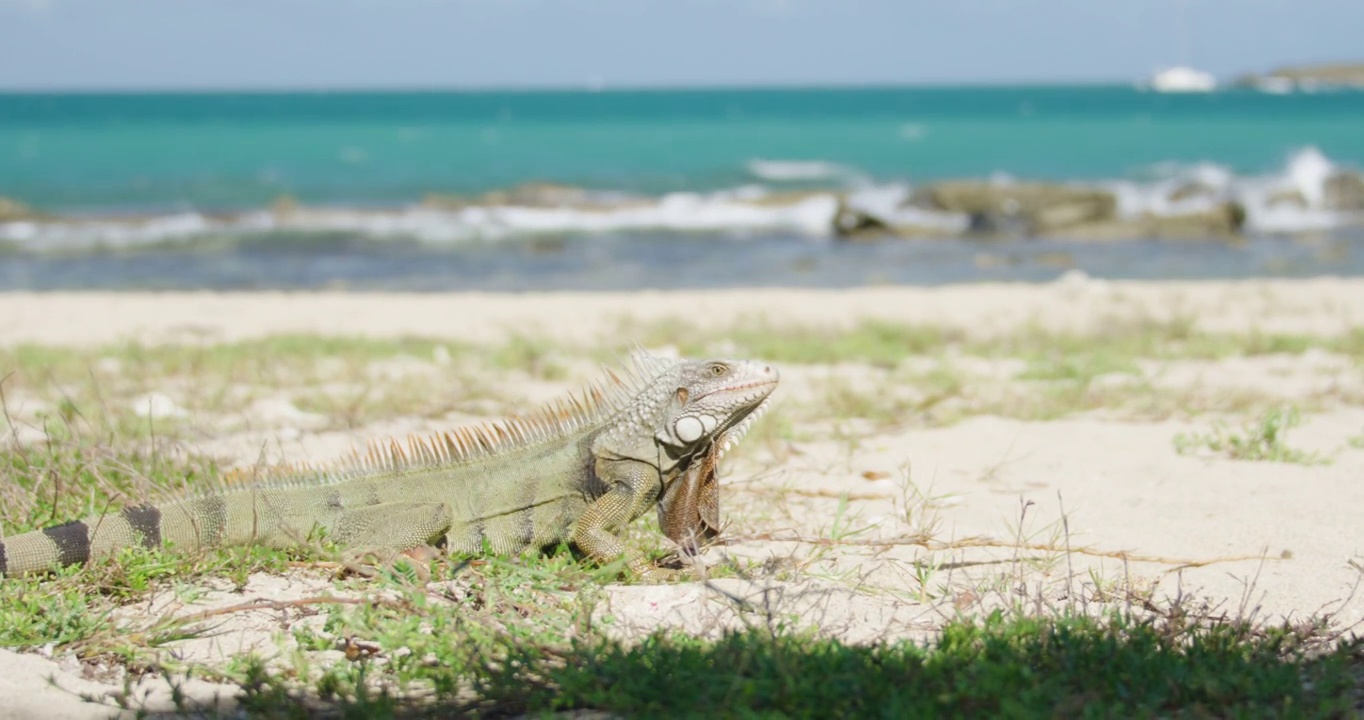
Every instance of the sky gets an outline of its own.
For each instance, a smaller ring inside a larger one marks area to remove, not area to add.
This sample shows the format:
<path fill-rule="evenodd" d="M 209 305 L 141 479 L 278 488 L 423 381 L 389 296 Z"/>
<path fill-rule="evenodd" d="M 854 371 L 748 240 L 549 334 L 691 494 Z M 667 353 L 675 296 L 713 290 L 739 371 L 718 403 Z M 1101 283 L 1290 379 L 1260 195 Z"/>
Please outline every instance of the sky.
<path fill-rule="evenodd" d="M 1185 60 L 1225 78 L 1293 63 L 1364 60 L 1364 0 L 110 0 L 0 0 L 0 89 L 58 90 L 580 87 L 1060 82 L 1129 81 Z"/>

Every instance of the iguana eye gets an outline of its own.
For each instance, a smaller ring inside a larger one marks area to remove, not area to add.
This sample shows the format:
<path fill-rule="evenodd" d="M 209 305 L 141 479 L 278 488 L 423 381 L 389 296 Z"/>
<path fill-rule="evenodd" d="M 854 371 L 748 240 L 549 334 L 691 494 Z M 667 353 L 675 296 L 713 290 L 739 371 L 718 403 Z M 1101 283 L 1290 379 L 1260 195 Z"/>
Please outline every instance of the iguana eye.
<path fill-rule="evenodd" d="M 712 375 L 716 377 L 722 376 L 727 372 L 727 367 L 720 363 L 714 363 L 709 366 L 709 370 Z"/>

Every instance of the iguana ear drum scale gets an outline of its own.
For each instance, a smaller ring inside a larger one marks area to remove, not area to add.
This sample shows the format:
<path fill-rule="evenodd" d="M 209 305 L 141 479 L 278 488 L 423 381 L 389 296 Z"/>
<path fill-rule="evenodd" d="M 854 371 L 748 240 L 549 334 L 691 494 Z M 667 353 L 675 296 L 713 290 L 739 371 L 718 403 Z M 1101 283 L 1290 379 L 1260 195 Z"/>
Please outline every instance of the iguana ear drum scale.
<path fill-rule="evenodd" d="M 255 473 L 239 473 L 211 491 L 138 506 L 7 538 L 0 545 L 0 576 L 39 572 L 109 554 L 122 547 L 172 545 L 187 550 L 231 544 L 258 544 L 281 547 L 300 544 L 319 530 L 341 545 L 358 549 L 404 550 L 434 544 L 455 552 L 515 553 L 569 541 L 597 561 L 610 562 L 626 554 L 619 530 L 657 504 L 663 532 L 690 554 L 719 532 L 717 466 L 725 451 L 740 439 L 764 409 L 779 380 L 777 370 L 762 362 L 725 359 L 677 361 L 638 353 L 629 365 L 610 371 L 583 391 L 521 416 L 431 435 L 376 443 L 332 465 L 280 465 Z M 657 570 L 630 556 L 630 568 L 645 574 Z"/>

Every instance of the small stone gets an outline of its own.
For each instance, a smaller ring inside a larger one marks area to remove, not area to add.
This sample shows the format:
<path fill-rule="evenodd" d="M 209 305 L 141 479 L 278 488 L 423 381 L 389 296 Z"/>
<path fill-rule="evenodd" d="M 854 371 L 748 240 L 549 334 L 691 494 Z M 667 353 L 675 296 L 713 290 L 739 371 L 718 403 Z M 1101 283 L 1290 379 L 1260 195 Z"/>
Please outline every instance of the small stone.
<path fill-rule="evenodd" d="M 153 392 L 134 399 L 131 404 L 133 410 L 139 417 L 164 418 L 184 417 L 188 414 L 186 410 L 177 405 L 172 399 L 163 393 Z"/>

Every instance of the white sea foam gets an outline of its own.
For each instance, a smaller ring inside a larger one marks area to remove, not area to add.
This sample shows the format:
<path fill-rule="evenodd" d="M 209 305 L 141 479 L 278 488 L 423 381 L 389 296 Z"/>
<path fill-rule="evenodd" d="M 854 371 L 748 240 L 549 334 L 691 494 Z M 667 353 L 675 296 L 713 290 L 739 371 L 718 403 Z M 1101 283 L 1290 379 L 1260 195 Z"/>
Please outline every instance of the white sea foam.
<path fill-rule="evenodd" d="M 846 202 L 848 207 L 866 213 L 883 221 L 892 226 L 911 227 L 923 229 L 939 230 L 948 235 L 964 232 L 969 227 L 970 219 L 966 214 L 933 211 L 912 206 L 907 204 L 913 189 L 906 183 L 890 183 L 860 189 L 847 195 Z"/>
<path fill-rule="evenodd" d="M 1323 204 L 1325 183 L 1337 169 L 1316 147 L 1309 147 L 1295 153 L 1290 160 L 1285 173 L 1287 185 L 1301 193 L 1311 207 L 1319 207 Z"/>
<path fill-rule="evenodd" d="M 748 172 L 760 179 L 772 182 L 806 181 L 850 179 L 859 176 L 858 172 L 851 168 L 837 163 L 822 161 L 752 159 L 746 165 Z"/>
<path fill-rule="evenodd" d="M 387 210 L 308 207 L 282 213 L 258 211 L 225 218 L 213 218 L 191 214 L 138 219 L 76 220 L 45 222 L 24 221 L 0 223 L 0 240 L 33 251 L 49 251 L 101 247 L 132 247 L 171 242 L 189 242 L 211 235 L 252 235 L 273 232 L 350 232 L 373 238 L 410 238 L 435 244 L 561 233 L 603 233 L 651 230 L 685 232 L 786 232 L 816 236 L 826 235 L 839 201 L 833 194 L 817 193 L 781 202 L 763 203 L 768 192 L 763 188 L 747 187 L 714 194 L 672 193 L 650 201 L 633 200 L 614 207 L 534 207 L 491 205 L 449 210 L 417 206 Z"/>
<path fill-rule="evenodd" d="M 307 206 L 283 212 L 261 210 L 226 216 L 186 212 L 136 219 L 125 218 L 30 220 L 0 223 L 0 242 L 37 252 L 145 246 L 160 243 L 190 243 L 212 236 L 238 237 L 284 232 L 346 232 L 376 239 L 407 238 L 437 244 L 569 233 L 602 233 L 646 231 L 751 234 L 780 232 L 815 237 L 830 237 L 841 194 L 847 205 L 896 226 L 911 226 L 954 234 L 964 231 L 970 220 L 964 215 L 931 211 L 908 204 L 913 188 L 904 182 L 874 184 L 835 164 L 773 162 L 776 176 L 786 178 L 842 173 L 844 191 L 789 195 L 763 184 L 749 184 L 711 193 L 673 193 L 654 198 L 618 193 L 586 193 L 572 196 L 561 206 L 477 205 L 452 209 L 418 206 L 381 210 Z M 1240 177 L 1224 167 L 1208 163 L 1162 163 L 1139 179 L 1093 183 L 1116 194 L 1120 216 L 1175 215 L 1201 211 L 1227 201 L 1241 203 L 1250 232 L 1297 232 L 1329 229 L 1347 224 L 1364 224 L 1364 213 L 1346 213 L 1326 208 L 1325 183 L 1342 169 L 1314 147 L 1293 152 L 1280 172 Z M 1016 181 L 1001 171 L 987 179 L 998 184 Z M 773 167 L 759 166 L 771 175 Z"/>
<path fill-rule="evenodd" d="M 1246 210 L 1246 225 L 1251 231 L 1286 233 L 1323 230 L 1364 221 L 1360 215 L 1329 209 L 1325 206 L 1325 190 L 1328 179 L 1344 170 L 1330 160 L 1317 148 L 1309 146 L 1296 151 L 1288 157 L 1281 172 L 1240 177 L 1227 168 L 1212 163 L 1180 164 L 1167 162 L 1153 166 L 1149 179 L 1142 181 L 1117 181 L 1101 184 L 1116 194 L 1119 214 L 1128 217 L 1144 214 L 1175 215 L 1202 211 L 1223 202 L 1234 201 Z"/>
<path fill-rule="evenodd" d="M 135 220 L 78 220 L 51 222 L 17 221 L 0 224 L 0 240 L 34 250 L 75 250 L 105 247 L 115 248 L 202 237 L 223 225 L 196 213 L 178 213 Z"/>
<path fill-rule="evenodd" d="M 648 230 L 670 230 L 696 232 L 783 230 L 815 235 L 826 233 L 838 200 L 832 195 L 818 194 L 788 204 L 764 205 L 754 202 L 760 198 L 751 195 L 747 198 L 693 193 L 670 193 L 651 203 L 610 209 L 503 207 L 479 207 L 469 208 L 438 220 L 464 229 L 478 237 L 502 237 L 512 235 L 569 232 L 610 232 Z M 407 213 L 407 218 L 421 214 Z"/>

